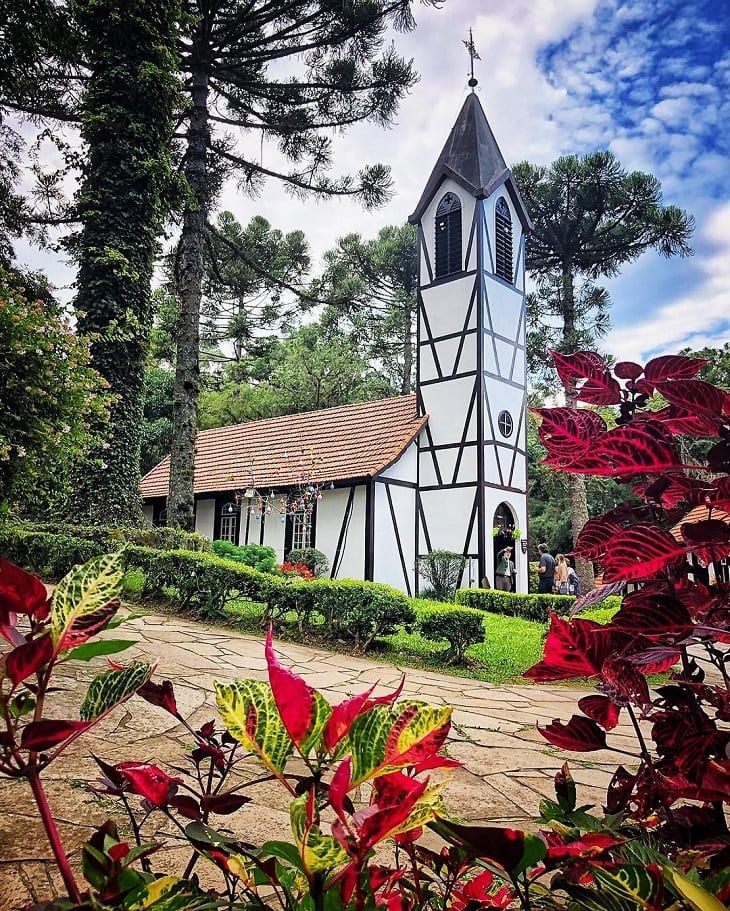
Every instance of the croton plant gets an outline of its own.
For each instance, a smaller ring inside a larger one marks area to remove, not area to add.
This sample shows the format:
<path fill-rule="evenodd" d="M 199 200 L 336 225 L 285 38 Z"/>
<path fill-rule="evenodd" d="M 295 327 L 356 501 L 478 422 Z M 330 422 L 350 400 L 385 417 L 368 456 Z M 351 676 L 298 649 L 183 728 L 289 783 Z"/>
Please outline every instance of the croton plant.
<path fill-rule="evenodd" d="M 39 580 L 4 561 L 0 566 L 0 631 L 11 646 L 2 663 L 0 772 L 29 782 L 68 894 L 56 907 L 147 909 L 234 908 L 279 911 L 418 911 L 478 911 L 482 908 L 587 908 L 593 911 L 722 911 L 730 894 L 730 844 L 726 816 L 730 795 L 729 590 L 724 562 L 730 553 L 728 395 L 695 377 L 703 362 L 678 356 L 609 367 L 593 353 L 555 357 L 573 407 L 539 410 L 548 464 L 564 471 L 609 476 L 632 484 L 635 503 L 589 521 L 576 545 L 576 553 L 602 564 L 605 584 L 576 602 L 575 612 L 630 584 L 619 611 L 606 626 L 585 619 L 552 617 L 542 661 L 526 673 L 535 682 L 590 677 L 598 689 L 578 700 L 579 714 L 540 729 L 552 746 L 581 753 L 612 750 L 621 758 L 601 808 L 579 804 L 567 763 L 555 775 L 555 799 L 545 802 L 531 832 L 466 824 L 451 817 L 440 794 L 455 762 L 445 754 L 452 710 L 402 697 L 402 688 L 383 696 L 371 688 L 334 706 L 279 661 L 270 635 L 265 647 L 268 681 L 240 680 L 215 684 L 219 718 L 194 729 L 180 713 L 171 682 L 152 682 L 153 667 L 142 663 L 114 664 L 93 680 L 76 719 L 45 718 L 54 670 L 64 662 L 111 654 L 129 643 L 94 635 L 119 623 L 120 555 L 104 556 L 72 571 L 49 598 Z M 116 800 L 128 817 L 123 829 L 107 821 L 83 847 L 80 870 L 69 863 L 43 787 L 43 773 L 81 735 L 135 693 L 187 727 L 192 746 L 184 761 L 168 769 L 133 757 L 113 764 L 95 756 L 102 777 L 92 789 Z M 290 798 L 291 838 L 253 844 L 235 817 L 262 781 L 277 783 Z M 160 815 L 191 848 L 184 870 L 159 869 L 151 823 Z M 636 737 L 633 751 L 611 734 L 620 723 Z M 694 439 L 692 465 L 681 454 L 680 437 Z M 697 505 L 701 517 L 669 533 Z"/>

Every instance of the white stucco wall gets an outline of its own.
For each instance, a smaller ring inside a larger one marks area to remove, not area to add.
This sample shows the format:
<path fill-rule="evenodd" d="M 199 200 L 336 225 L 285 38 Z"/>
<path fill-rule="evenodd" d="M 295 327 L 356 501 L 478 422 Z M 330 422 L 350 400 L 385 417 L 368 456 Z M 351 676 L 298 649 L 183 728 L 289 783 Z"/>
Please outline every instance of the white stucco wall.
<path fill-rule="evenodd" d="M 325 489 L 317 508 L 317 519 L 315 537 L 315 546 L 327 556 L 331 568 L 333 562 L 351 488 L 338 488 L 333 490 Z M 345 578 L 360 579 L 364 578 L 365 562 L 364 558 L 365 544 L 365 485 L 358 485 L 355 492 L 352 512 L 342 550 L 337 578 Z"/>
<path fill-rule="evenodd" d="M 282 562 L 284 559 L 284 545 L 286 524 L 277 510 L 275 510 L 266 517 L 264 525 L 264 538 L 263 542 L 265 546 L 272 547 L 276 553 L 277 561 Z M 254 520 L 252 515 L 251 530 L 248 539 L 258 542 L 260 533 L 260 522 Z M 254 528 L 257 537 L 252 537 Z"/>
<path fill-rule="evenodd" d="M 375 496 L 374 565 L 374 579 L 392 586 L 406 592 L 414 593 L 415 540 L 415 489 L 376 480 L 374 488 Z M 388 499 L 388 492 L 391 496 L 397 527 L 397 537 Z M 402 550 L 405 573 L 398 548 L 398 538 Z"/>

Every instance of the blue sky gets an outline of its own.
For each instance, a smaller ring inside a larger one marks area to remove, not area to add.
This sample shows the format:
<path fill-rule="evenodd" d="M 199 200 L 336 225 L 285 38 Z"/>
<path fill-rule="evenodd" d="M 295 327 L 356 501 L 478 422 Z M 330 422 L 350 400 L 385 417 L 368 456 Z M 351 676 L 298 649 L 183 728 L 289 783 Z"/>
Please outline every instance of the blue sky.
<path fill-rule="evenodd" d="M 471 26 L 481 58 L 477 65 L 480 98 L 507 161 L 527 160 L 547 164 L 559 155 L 610 148 L 627 168 L 650 171 L 662 180 L 665 202 L 683 206 L 697 218 L 693 258 L 667 261 L 648 253 L 611 282 L 614 328 L 604 346 L 619 358 L 639 358 L 689 345 L 719 344 L 730 336 L 730 20 L 726 0 L 509 0 L 445 0 L 440 10 L 413 4 L 419 28 L 411 34 L 392 36 L 398 49 L 412 58 L 421 77 L 388 130 L 365 123 L 334 137 L 336 172 L 355 171 L 367 163 L 382 161 L 392 165 L 394 196 L 384 208 L 368 213 L 346 200 L 306 204 L 291 198 L 271 181 L 256 200 L 244 196 L 233 181 L 226 186 L 221 203 L 244 221 L 259 213 L 284 230 L 303 228 L 310 240 L 315 260 L 343 234 L 355 230 L 372 237 L 382 225 L 403 222 L 412 210 L 468 90 L 468 60 L 462 41 Z M 66 297 L 71 295 L 72 270 L 50 253 L 23 248 L 21 258 L 48 271 Z M 259 148 L 257 135 L 251 150 L 266 166 L 279 164 L 275 148 Z"/>

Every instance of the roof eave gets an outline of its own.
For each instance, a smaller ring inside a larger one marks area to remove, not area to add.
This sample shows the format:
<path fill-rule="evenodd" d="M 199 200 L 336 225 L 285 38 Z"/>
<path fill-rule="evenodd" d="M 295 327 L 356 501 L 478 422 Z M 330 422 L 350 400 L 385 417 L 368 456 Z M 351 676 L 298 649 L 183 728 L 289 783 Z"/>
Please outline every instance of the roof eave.
<path fill-rule="evenodd" d="M 438 166 L 432 174 L 413 213 L 408 218 L 409 224 L 417 224 L 428 207 L 439 188 L 445 179 L 452 179 L 471 195 L 477 197 L 481 192 L 481 188 L 475 186 L 448 165 Z"/>

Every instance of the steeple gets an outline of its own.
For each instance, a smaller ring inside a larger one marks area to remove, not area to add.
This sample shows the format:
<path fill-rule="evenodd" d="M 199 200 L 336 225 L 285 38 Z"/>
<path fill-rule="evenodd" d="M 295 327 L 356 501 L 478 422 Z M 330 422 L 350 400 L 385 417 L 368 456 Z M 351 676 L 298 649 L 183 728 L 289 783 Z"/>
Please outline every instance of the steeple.
<path fill-rule="evenodd" d="M 486 198 L 498 184 L 505 182 L 521 221 L 528 230 L 531 225 L 522 201 L 511 179 L 511 174 L 506 164 L 476 93 L 471 91 L 464 102 L 454 125 L 439 156 L 416 208 L 408 221 L 413 224 L 418 222 L 443 179 L 450 176 L 474 197 Z"/>

